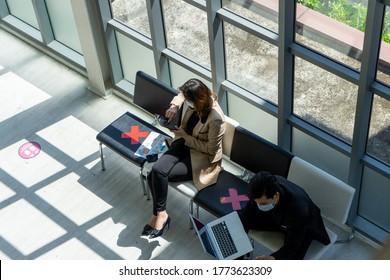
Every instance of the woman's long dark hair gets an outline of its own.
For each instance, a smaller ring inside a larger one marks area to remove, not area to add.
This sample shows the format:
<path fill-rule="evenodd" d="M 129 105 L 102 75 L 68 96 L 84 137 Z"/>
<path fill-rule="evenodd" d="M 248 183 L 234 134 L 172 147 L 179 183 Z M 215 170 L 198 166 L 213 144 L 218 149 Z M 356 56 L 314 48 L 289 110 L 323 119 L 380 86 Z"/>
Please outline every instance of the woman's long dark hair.
<path fill-rule="evenodd" d="M 201 81 L 198 79 L 192 78 L 183 84 L 179 89 L 183 94 L 186 99 L 193 102 L 195 106 L 195 110 L 198 115 L 201 119 L 207 116 L 211 109 L 213 105 L 213 99 L 216 100 L 217 98 L 216 94 L 212 93 L 210 89 Z"/>

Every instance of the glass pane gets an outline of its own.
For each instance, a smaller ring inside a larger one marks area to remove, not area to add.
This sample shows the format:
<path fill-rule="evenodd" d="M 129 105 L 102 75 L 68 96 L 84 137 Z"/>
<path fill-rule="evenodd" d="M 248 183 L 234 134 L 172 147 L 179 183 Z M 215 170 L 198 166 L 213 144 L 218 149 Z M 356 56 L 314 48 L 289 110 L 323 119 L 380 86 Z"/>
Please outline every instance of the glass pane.
<path fill-rule="evenodd" d="M 278 1 L 261 1 L 229 0 L 223 0 L 223 7 L 229 10 L 266 28 L 277 33 L 278 31 Z"/>
<path fill-rule="evenodd" d="M 141 33 L 150 38 L 151 37 L 149 24 L 146 4 L 145 0 L 117 0 L 113 1 L 111 0 L 112 12 L 114 18 L 122 22 L 131 28 Z"/>
<path fill-rule="evenodd" d="M 390 9 L 388 6 L 386 9 L 383 29 L 382 34 L 382 40 L 381 44 L 378 64 L 377 79 L 389 85 L 390 85 Z"/>
<path fill-rule="evenodd" d="M 131 40 L 120 33 L 116 31 L 116 36 L 117 40 L 120 59 L 121 65 L 124 78 L 134 84 L 135 82 L 136 72 L 140 70 L 154 77 L 157 77 L 155 69 L 154 64 L 153 54 L 151 50 L 146 48 L 132 40 Z"/>
<path fill-rule="evenodd" d="M 390 221 L 388 213 L 390 212 L 390 206 L 389 202 L 390 192 L 390 179 L 385 177 L 370 169 L 366 167 L 364 168 L 362 185 L 358 203 L 359 207 L 358 211 L 360 215 L 369 221 L 377 225 L 388 232 L 390 232 Z"/>
<path fill-rule="evenodd" d="M 227 78 L 234 83 L 252 92 L 256 95 L 277 104 L 278 82 L 278 51 L 277 47 L 254 36 L 245 31 L 225 22 L 224 22 L 226 58 Z"/>
<path fill-rule="evenodd" d="M 310 47 L 315 50 L 335 59 L 359 71 L 360 71 L 360 57 L 362 53 L 367 10 L 367 1 L 356 0 L 352 1 L 346 0 L 298 0 L 296 18 L 296 41 Z"/>
<path fill-rule="evenodd" d="M 169 63 L 170 67 L 171 79 L 172 83 L 172 87 L 176 89 L 180 87 L 182 85 L 188 80 L 192 78 L 196 78 L 200 80 L 207 86 L 212 90 L 212 84 L 208 81 L 184 68 L 177 64 L 170 61 Z"/>
<path fill-rule="evenodd" d="M 238 121 L 241 126 L 249 130 L 273 143 L 277 143 L 277 119 L 271 115 L 252 105 L 246 102 L 233 94 L 228 93 L 228 107 L 229 117 L 233 118 L 234 120 Z M 245 112 L 245 114 L 242 113 Z"/>
<path fill-rule="evenodd" d="M 167 42 L 167 47 L 181 54 L 191 60 L 203 66 L 208 69 L 210 69 L 210 57 L 208 39 L 207 16 L 205 12 L 193 6 L 188 4 L 184 1 L 170 0 L 162 0 L 164 17 L 164 22 L 166 30 Z"/>
<path fill-rule="evenodd" d="M 6 0 L 10 14 L 23 21 L 33 27 L 39 30 L 39 28 L 37 20 L 33 6 L 31 0 Z"/>
<path fill-rule="evenodd" d="M 297 156 L 307 161 L 334 176 L 345 182 L 349 181 L 348 180 L 350 158 L 327 145 L 322 142 L 295 128 L 293 128 L 292 135 L 292 153 Z"/>
<path fill-rule="evenodd" d="M 52 0 L 46 0 L 46 4 L 49 16 L 54 34 L 55 39 L 66 46 L 79 53 L 82 54 L 82 51 L 80 43 L 76 25 L 73 14 L 72 8 L 69 0 L 62 1 Z"/>
<path fill-rule="evenodd" d="M 295 62 L 294 104 L 294 113 L 303 119 L 313 124 L 348 143 L 352 142 L 353 131 L 358 88 L 357 86 L 308 62 L 296 57 Z"/>
<path fill-rule="evenodd" d="M 367 149 L 367 153 L 388 164 L 390 164 L 390 101 L 387 100 L 376 95 L 374 98 L 372 115 L 371 120 L 370 127 L 368 144 Z"/>

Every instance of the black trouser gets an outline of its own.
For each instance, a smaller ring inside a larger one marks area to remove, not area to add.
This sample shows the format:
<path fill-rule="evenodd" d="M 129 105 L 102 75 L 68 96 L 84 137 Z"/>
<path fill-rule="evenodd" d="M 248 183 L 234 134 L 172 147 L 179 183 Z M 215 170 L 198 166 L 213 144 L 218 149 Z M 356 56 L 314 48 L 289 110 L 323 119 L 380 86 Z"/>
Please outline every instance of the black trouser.
<path fill-rule="evenodd" d="M 152 195 L 153 203 L 153 215 L 157 215 L 157 212 L 164 211 L 166 210 L 166 206 L 168 190 L 168 181 L 175 182 L 190 180 L 192 179 L 192 172 L 190 154 L 190 149 L 184 145 L 184 139 L 178 139 L 172 143 L 170 149 L 161 156 L 154 164 L 151 171 L 148 175 L 147 180 Z"/>

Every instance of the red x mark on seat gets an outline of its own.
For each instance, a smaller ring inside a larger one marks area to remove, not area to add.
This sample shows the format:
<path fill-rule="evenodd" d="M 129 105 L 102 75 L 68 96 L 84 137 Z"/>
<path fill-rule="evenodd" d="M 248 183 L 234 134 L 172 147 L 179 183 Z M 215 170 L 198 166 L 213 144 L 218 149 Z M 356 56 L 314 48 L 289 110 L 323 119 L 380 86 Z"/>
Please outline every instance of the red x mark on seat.
<path fill-rule="evenodd" d="M 229 188 L 229 196 L 227 197 L 220 197 L 220 203 L 224 204 L 227 203 L 232 203 L 232 206 L 233 210 L 240 210 L 241 208 L 240 202 L 243 201 L 248 201 L 249 199 L 247 195 L 246 194 L 242 195 L 238 195 L 237 190 L 236 188 Z"/>
<path fill-rule="evenodd" d="M 142 131 L 144 132 L 139 131 L 139 126 L 136 125 L 131 127 L 129 132 L 123 132 L 121 135 L 122 138 L 130 138 L 131 140 L 131 144 L 138 144 L 139 142 L 139 138 L 145 138 L 147 137 L 149 133 L 146 131 Z"/>

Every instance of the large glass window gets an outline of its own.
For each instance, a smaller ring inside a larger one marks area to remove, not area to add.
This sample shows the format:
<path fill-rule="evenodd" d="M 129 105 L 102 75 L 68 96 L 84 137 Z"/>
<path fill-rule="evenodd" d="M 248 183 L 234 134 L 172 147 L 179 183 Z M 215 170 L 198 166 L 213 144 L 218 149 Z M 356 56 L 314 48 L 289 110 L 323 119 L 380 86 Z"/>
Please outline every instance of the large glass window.
<path fill-rule="evenodd" d="M 296 33 L 297 31 L 296 41 L 310 47 L 315 50 L 335 59 L 357 70 L 360 70 L 360 58 L 362 53 L 367 10 L 367 0 L 319 0 L 315 1 L 307 0 L 298 0 L 296 16 Z"/>
<path fill-rule="evenodd" d="M 357 86 L 300 58 L 296 57 L 295 62 L 294 100 L 294 114 L 335 136 L 336 136 L 348 143 L 352 143 L 352 138 L 358 89 Z"/>
<path fill-rule="evenodd" d="M 113 17 L 118 20 L 122 22 L 131 28 L 136 30 L 146 36 L 150 38 L 151 37 L 150 32 L 150 28 L 148 19 L 148 15 L 146 5 L 146 0 L 114 0 L 116 1 L 111 1 Z"/>
<path fill-rule="evenodd" d="M 75 22 L 71 4 L 69 0 L 57 1 L 59 0 L 46 0 L 46 4 L 54 35 L 55 39 L 66 46 L 79 53 L 82 54 L 82 51 L 77 30 L 76 24 Z"/>
<path fill-rule="evenodd" d="M 223 7 L 231 11 L 264 27 L 274 32 L 278 32 L 278 1 L 260 1 L 228 0 L 223 0 Z"/>
<path fill-rule="evenodd" d="M 278 49 L 277 47 L 254 36 L 245 31 L 225 22 L 224 24 L 225 40 L 227 77 L 230 81 L 252 92 L 256 95 L 262 98 L 277 104 L 278 80 Z"/>
<path fill-rule="evenodd" d="M 369 154 L 383 161 L 388 164 L 390 164 L 390 101 L 387 100 L 376 95 L 374 98 L 372 115 L 371 119 L 367 152 Z"/>
<path fill-rule="evenodd" d="M 205 12 L 183 1 L 171 0 L 163 0 L 162 2 L 164 18 L 164 22 L 166 31 L 167 47 L 181 54 L 191 60 L 203 66 L 208 69 L 210 69 L 210 56 L 208 40 L 207 16 Z"/>
<path fill-rule="evenodd" d="M 33 27 L 39 30 L 39 28 L 37 20 L 31 0 L 7 0 L 8 9 L 12 15 Z"/>

